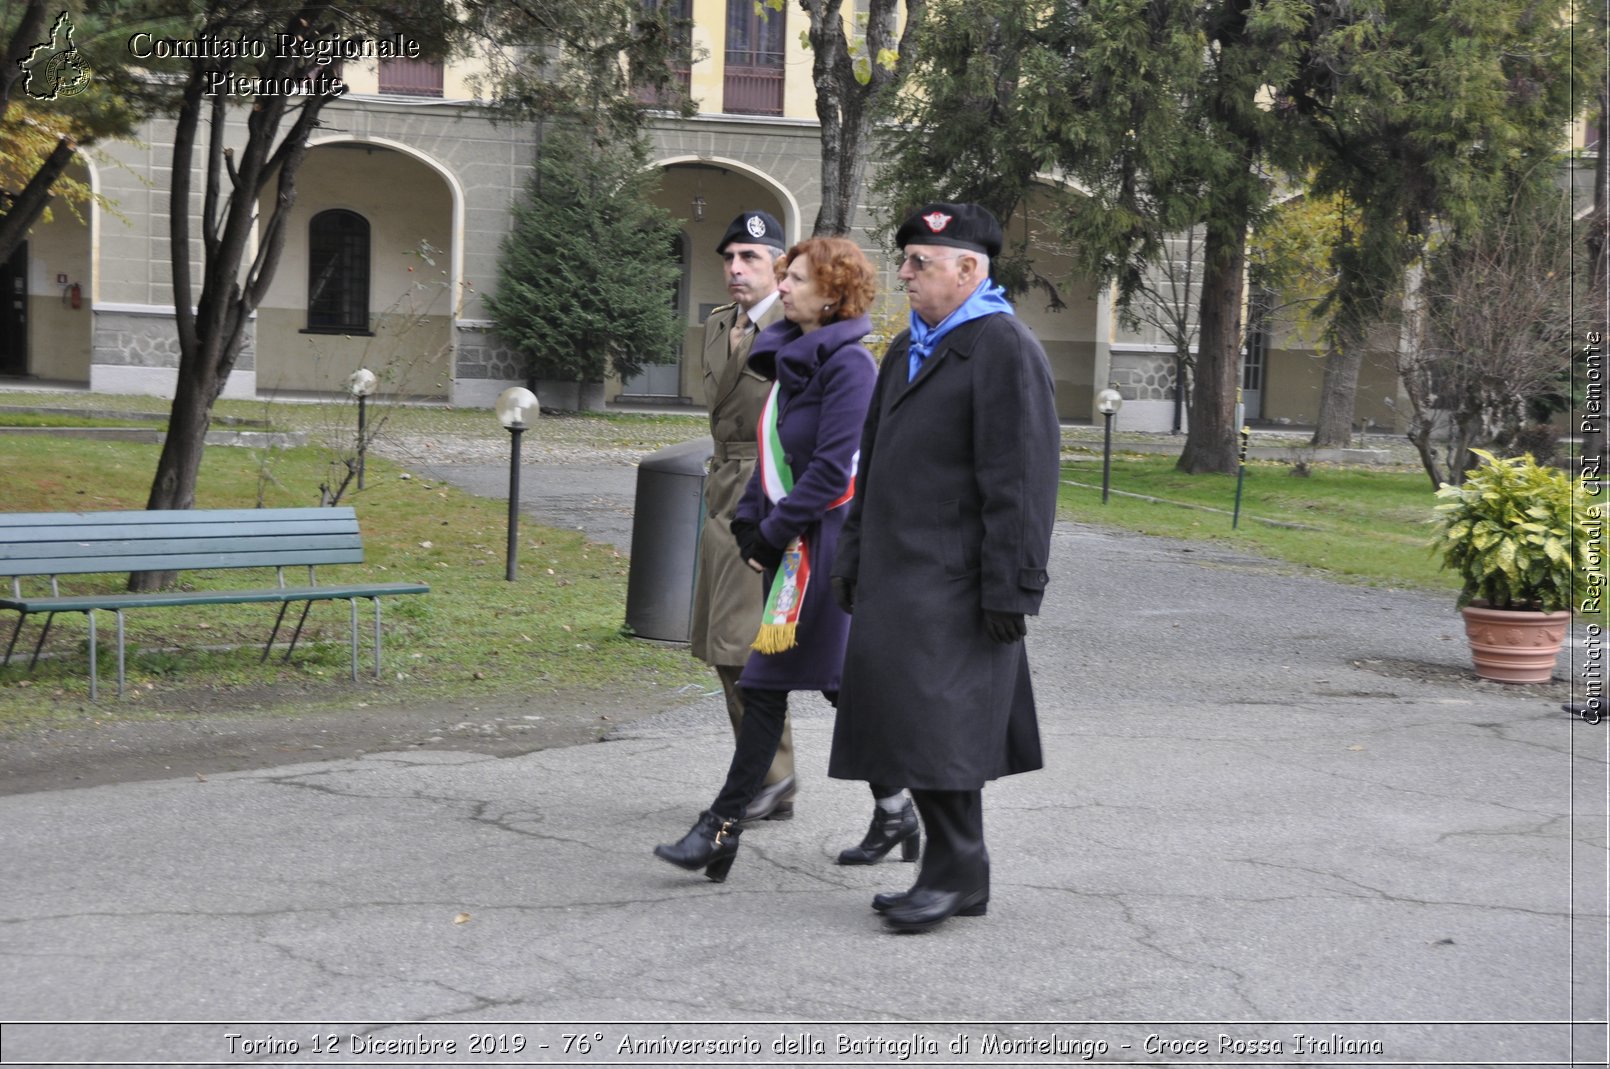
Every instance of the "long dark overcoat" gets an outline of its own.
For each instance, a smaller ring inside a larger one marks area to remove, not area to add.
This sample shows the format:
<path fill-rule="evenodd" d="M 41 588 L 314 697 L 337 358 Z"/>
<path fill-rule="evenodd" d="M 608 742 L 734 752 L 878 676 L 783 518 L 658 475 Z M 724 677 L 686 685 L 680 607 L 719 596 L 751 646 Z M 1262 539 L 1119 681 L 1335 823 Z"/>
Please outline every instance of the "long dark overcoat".
<path fill-rule="evenodd" d="M 875 360 L 859 341 L 870 329 L 870 320 L 861 317 L 831 323 L 802 335 L 796 325 L 784 321 L 762 331 L 753 343 L 749 364 L 763 375 L 774 374 L 780 385 L 779 437 L 795 481 L 791 492 L 775 505 L 766 498 L 757 469 L 738 507 L 737 516 L 758 523 L 761 536 L 774 546 L 783 547 L 803 533 L 811 560 L 811 575 L 800 615 L 795 647 L 777 654 L 752 653 L 739 680 L 742 686 L 776 690 L 839 690 L 849 619 L 832 600 L 829 576 L 838 538 L 850 508 L 827 509 L 851 485 L 865 417 L 877 375 Z M 766 573 L 767 591 L 773 575 Z"/>
<path fill-rule="evenodd" d="M 834 573 L 856 583 L 856 597 L 829 766 L 830 776 L 934 790 L 978 790 L 990 779 L 1039 768 L 1043 762 L 1025 645 L 994 643 L 985 632 L 983 610 L 1036 615 L 1043 597 L 1059 475 L 1060 435 L 1048 362 L 1035 336 L 1011 314 L 999 313 L 965 323 L 947 334 L 908 384 L 908 336 L 897 337 L 882 365 L 862 441 L 857 494 L 835 557 Z"/>

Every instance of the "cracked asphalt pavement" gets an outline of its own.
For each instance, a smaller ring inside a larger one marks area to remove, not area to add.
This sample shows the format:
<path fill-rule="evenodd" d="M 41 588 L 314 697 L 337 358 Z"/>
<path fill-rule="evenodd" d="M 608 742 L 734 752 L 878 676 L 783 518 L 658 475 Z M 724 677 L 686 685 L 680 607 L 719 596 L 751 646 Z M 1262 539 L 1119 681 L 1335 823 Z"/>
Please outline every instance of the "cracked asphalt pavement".
<path fill-rule="evenodd" d="M 873 893 L 908 886 L 914 866 L 836 867 L 832 858 L 867 826 L 866 787 L 825 778 L 832 713 L 818 697 L 795 702 L 801 787 L 795 819 L 749 828 L 729 880 L 720 885 L 657 861 L 650 848 L 680 836 L 714 793 L 732 750 L 719 696 L 708 696 L 618 728 L 605 742 L 506 757 L 421 751 L 1 798 L 0 1063 L 155 1064 L 1112 1064 L 1605 1064 L 1606 730 L 1559 711 L 1589 653 L 1577 632 L 1552 685 L 1513 688 L 1474 681 L 1450 597 L 1341 585 L 1210 546 L 1119 535 L 1065 522 L 1055 534 L 1052 587 L 1029 635 L 1047 768 L 992 784 L 984 794 L 994 872 L 989 912 L 916 937 L 888 934 L 868 905 Z"/>

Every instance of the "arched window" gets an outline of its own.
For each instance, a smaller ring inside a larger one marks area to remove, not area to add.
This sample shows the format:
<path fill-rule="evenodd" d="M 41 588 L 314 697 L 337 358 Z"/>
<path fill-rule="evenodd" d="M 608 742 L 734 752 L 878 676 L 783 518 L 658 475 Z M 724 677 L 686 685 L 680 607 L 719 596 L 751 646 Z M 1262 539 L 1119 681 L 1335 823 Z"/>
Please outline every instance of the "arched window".
<path fill-rule="evenodd" d="M 307 331 L 323 333 L 369 333 L 370 226 L 362 216 L 348 210 L 332 209 L 315 214 L 309 224 L 309 279 Z"/>

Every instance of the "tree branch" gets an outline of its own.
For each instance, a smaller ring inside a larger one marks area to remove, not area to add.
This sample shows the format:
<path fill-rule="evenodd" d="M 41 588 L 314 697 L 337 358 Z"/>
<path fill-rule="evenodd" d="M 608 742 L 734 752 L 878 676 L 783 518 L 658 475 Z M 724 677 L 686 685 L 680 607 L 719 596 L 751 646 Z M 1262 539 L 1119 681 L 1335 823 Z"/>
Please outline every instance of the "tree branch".
<path fill-rule="evenodd" d="M 59 138 L 57 145 L 20 193 L 13 198 L 4 215 L 0 217 L 0 262 L 4 262 L 22 242 L 30 229 L 44 211 L 51 197 L 51 187 L 73 160 L 77 148 L 69 137 Z"/>

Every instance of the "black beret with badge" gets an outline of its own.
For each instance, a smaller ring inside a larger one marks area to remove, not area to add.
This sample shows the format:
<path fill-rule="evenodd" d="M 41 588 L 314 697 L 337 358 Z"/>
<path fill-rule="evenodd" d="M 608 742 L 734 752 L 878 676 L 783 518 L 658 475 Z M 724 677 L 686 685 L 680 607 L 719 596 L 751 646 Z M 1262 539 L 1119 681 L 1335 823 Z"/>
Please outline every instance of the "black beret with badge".
<path fill-rule="evenodd" d="M 953 247 L 982 253 L 995 258 L 1000 252 L 1005 239 L 1002 228 L 992 213 L 981 205 L 969 203 L 951 203 L 939 202 L 925 205 L 903 223 L 896 234 L 896 244 L 902 249 L 911 244 Z"/>
<path fill-rule="evenodd" d="M 782 227 L 774 216 L 764 211 L 743 211 L 733 220 L 717 246 L 718 254 L 724 253 L 728 245 L 736 242 L 767 246 L 781 251 L 786 248 Z"/>

